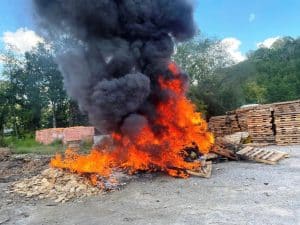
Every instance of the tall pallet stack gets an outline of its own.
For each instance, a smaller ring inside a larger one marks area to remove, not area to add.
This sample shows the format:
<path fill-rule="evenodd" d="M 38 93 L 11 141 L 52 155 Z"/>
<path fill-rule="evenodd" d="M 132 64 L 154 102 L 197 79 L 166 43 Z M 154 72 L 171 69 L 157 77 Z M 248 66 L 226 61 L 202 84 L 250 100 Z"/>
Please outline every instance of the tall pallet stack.
<path fill-rule="evenodd" d="M 248 132 L 248 122 L 247 120 L 249 112 L 250 112 L 259 106 L 248 106 L 250 107 L 240 108 L 236 110 L 235 111 L 236 116 L 238 123 L 238 125 L 241 131 L 244 132 Z"/>
<path fill-rule="evenodd" d="M 250 135 L 253 142 L 260 143 L 275 143 L 275 129 L 273 123 L 273 116 L 272 118 L 273 108 L 269 105 L 264 105 L 250 111 L 249 112 L 247 118 L 248 129 L 249 135 Z"/>
<path fill-rule="evenodd" d="M 274 112 L 276 131 L 276 143 L 280 145 L 295 144 L 300 144 L 300 100 L 296 101 L 287 102 L 279 103 L 275 103 L 274 106 Z"/>
<path fill-rule="evenodd" d="M 227 115 L 211 117 L 209 121 L 209 129 L 215 136 L 220 137 L 231 134 L 237 132 L 241 131 L 240 130 L 235 114 L 231 115 Z"/>

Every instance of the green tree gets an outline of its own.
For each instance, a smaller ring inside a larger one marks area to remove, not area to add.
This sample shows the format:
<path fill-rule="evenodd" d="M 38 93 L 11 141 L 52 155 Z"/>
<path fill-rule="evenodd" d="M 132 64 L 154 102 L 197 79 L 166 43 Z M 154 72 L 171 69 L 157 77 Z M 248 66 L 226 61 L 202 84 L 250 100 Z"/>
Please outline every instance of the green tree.
<path fill-rule="evenodd" d="M 205 38 L 198 34 L 193 40 L 178 45 L 176 52 L 173 57 L 174 59 L 184 71 L 188 73 L 190 78 L 190 91 L 189 95 L 191 99 L 196 105 L 199 111 L 205 112 L 208 116 L 216 114 L 224 111 L 222 105 L 217 102 L 220 98 L 219 93 L 220 84 L 223 78 L 218 75 L 217 71 L 225 67 L 232 65 L 233 61 L 226 50 L 225 47 L 220 40 Z"/>
<path fill-rule="evenodd" d="M 0 96 L 1 104 L 0 121 L 3 126 L 1 128 L 3 131 L 4 123 L 9 127 L 13 128 L 15 136 L 19 137 L 26 133 L 31 133 L 40 128 L 59 127 L 65 127 L 71 125 L 83 125 L 87 124 L 86 116 L 82 115 L 78 108 L 77 103 L 70 100 L 67 95 L 63 87 L 63 78 L 54 59 L 55 54 L 52 48 L 44 44 L 40 44 L 36 48 L 29 52 L 27 52 L 23 55 L 19 55 L 12 51 L 8 51 L 4 52 L 5 63 L 4 64 L 3 77 Z M 5 88 L 2 87 L 5 83 Z"/>

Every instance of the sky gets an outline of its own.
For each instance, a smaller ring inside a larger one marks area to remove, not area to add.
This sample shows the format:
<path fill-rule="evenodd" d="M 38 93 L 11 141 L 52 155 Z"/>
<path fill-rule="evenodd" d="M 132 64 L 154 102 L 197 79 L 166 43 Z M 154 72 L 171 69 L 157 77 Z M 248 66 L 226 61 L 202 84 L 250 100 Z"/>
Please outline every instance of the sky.
<path fill-rule="evenodd" d="M 240 61 L 246 59 L 245 55 L 248 51 L 256 49 L 258 45 L 268 47 L 279 37 L 285 36 L 300 37 L 300 0 L 189 0 L 195 3 L 196 8 L 195 13 L 195 19 L 198 27 L 205 36 L 222 39 L 224 44 L 228 44 L 228 50 L 233 57 Z M 0 0 L 0 49 L 9 44 L 13 44 L 17 45 L 19 51 L 23 52 L 31 48 L 42 39 L 35 34 L 36 27 L 32 13 L 30 0 Z"/>

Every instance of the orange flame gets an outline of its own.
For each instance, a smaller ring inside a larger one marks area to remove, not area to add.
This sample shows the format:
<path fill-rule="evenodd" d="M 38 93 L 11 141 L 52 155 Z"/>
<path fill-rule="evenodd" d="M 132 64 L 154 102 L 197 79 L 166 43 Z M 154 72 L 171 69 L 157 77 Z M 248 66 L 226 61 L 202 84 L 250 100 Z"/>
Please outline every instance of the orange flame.
<path fill-rule="evenodd" d="M 81 155 L 70 150 L 66 151 L 64 156 L 58 154 L 51 161 L 51 166 L 59 168 L 67 169 L 73 172 L 95 174 L 105 177 L 109 176 L 114 168 L 121 168 L 127 170 L 130 174 L 140 170 L 155 171 L 163 171 L 172 176 L 183 177 L 189 176 L 185 171 L 199 168 L 201 162 L 187 162 L 182 155 L 183 148 L 197 146 L 202 154 L 208 153 L 209 150 L 214 141 L 213 135 L 207 131 L 207 123 L 201 118 L 201 114 L 195 111 L 195 106 L 185 97 L 186 88 L 183 81 L 179 79 L 179 70 L 175 63 L 170 63 L 168 69 L 175 75 L 172 80 L 160 77 L 158 81 L 161 89 L 172 94 L 172 97 L 157 106 L 157 110 L 158 115 L 155 124 L 163 128 L 163 132 L 157 135 L 149 125 L 146 125 L 134 139 L 117 133 L 112 134 L 112 138 L 115 144 L 112 151 L 107 146 L 102 149 L 92 149 L 90 153 L 86 155 Z M 95 176 L 91 176 L 92 184 L 97 182 Z"/>

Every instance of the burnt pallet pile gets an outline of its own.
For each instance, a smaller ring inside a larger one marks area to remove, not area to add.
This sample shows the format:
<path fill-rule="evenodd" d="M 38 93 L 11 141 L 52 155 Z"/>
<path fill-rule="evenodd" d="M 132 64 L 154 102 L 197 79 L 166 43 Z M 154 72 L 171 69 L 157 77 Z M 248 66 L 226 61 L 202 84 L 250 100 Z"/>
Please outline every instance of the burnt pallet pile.
<path fill-rule="evenodd" d="M 300 100 L 296 101 L 287 102 L 279 103 L 275 103 L 274 106 L 274 114 L 276 130 L 276 143 L 280 145 L 295 144 L 299 144 L 300 142 Z"/>
<path fill-rule="evenodd" d="M 270 105 L 266 105 L 263 107 L 251 110 L 248 114 L 247 119 L 247 123 L 249 135 L 250 135 L 253 142 L 258 143 L 275 143 L 275 130 L 273 122 L 273 109 Z"/>
<path fill-rule="evenodd" d="M 209 121 L 209 130 L 214 133 L 215 136 L 220 137 L 226 135 L 232 134 L 240 131 L 239 125 L 237 121 L 236 116 L 235 114 L 231 115 L 227 115 L 211 117 Z"/>

